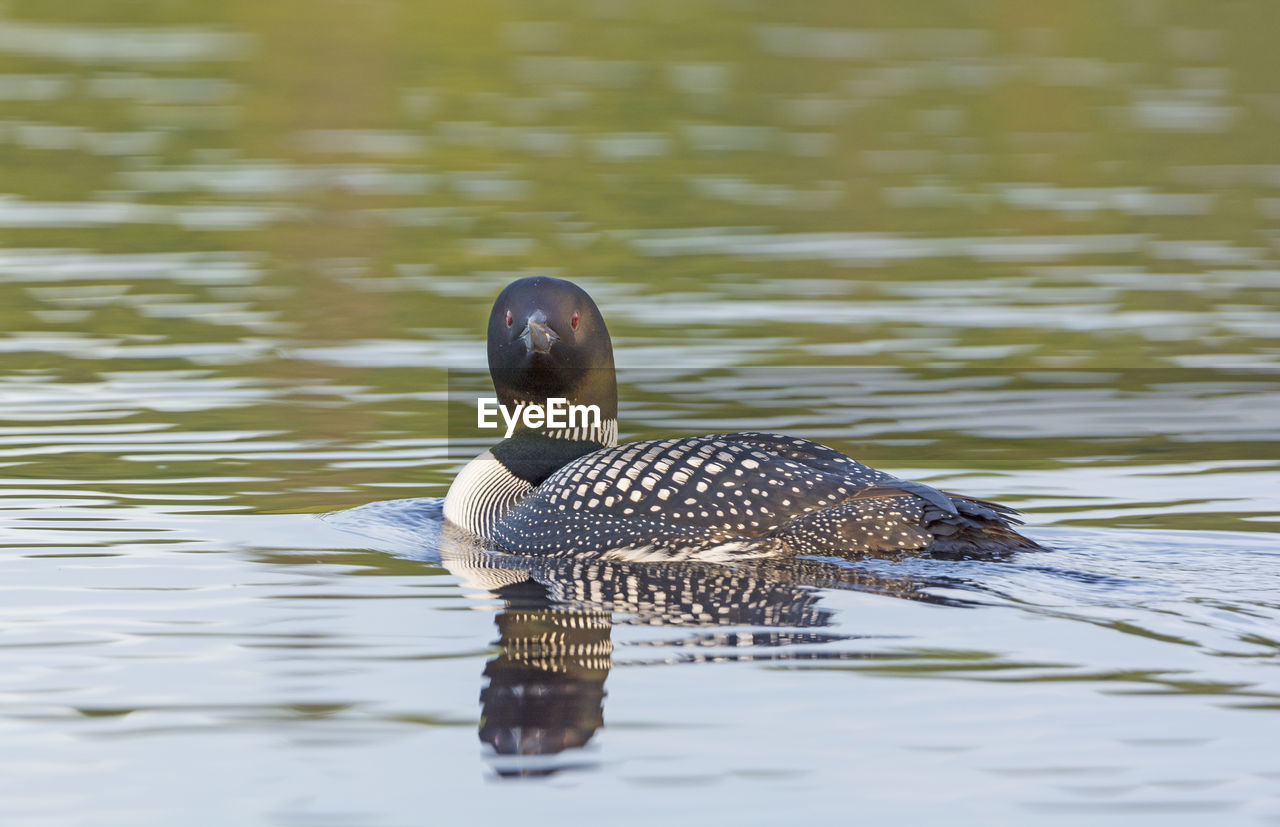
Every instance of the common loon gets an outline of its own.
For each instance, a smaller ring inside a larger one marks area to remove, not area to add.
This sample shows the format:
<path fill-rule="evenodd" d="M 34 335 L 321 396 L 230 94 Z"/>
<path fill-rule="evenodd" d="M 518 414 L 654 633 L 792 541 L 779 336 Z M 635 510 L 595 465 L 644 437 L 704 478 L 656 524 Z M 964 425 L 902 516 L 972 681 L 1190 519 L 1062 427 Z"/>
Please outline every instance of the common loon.
<path fill-rule="evenodd" d="M 499 403 L 512 411 L 518 403 L 543 405 L 553 398 L 599 409 L 599 418 L 587 424 L 530 427 L 518 420 L 512 435 L 470 462 L 455 478 L 444 503 L 444 518 L 496 550 L 525 555 L 640 561 L 698 560 L 728 562 L 791 555 L 839 556 L 929 554 L 964 557 L 1043 548 L 1015 531 L 1017 511 L 998 504 L 948 493 L 867 467 L 832 449 L 807 440 L 770 433 L 746 432 L 617 444 L 617 391 L 611 340 L 602 315 L 588 293 L 569 281 L 533 276 L 512 282 L 498 295 L 490 314 L 487 337 L 488 363 Z"/>

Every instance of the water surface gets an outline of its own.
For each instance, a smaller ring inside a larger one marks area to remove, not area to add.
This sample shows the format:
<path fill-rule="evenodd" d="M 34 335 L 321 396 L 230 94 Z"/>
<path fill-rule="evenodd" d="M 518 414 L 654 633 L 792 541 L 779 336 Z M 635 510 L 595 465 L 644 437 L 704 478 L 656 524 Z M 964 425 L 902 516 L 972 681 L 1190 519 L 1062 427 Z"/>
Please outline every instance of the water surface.
<path fill-rule="evenodd" d="M 622 823 L 936 818 L 957 822 L 1273 823 L 1279 818 L 1280 368 L 1280 75 L 1274 3 L 1068 2 L 1042 8 L 919 0 L 882 8 L 701 3 L 134 3 L 118 8 L 13 0 L 0 11 L 0 723 L 5 743 L 0 822 L 19 824 L 417 824 L 425 820 L 550 821 L 571 808 Z M 624 439 L 764 427 L 813 438 L 901 475 L 1024 508 L 1030 534 L 1055 550 L 1005 561 L 817 560 L 731 571 L 712 566 L 632 567 L 480 559 L 439 531 L 438 498 L 480 441 L 451 432 L 458 388 L 483 384 L 483 327 L 491 298 L 511 279 L 532 273 L 575 279 L 596 297 L 615 337 Z"/>

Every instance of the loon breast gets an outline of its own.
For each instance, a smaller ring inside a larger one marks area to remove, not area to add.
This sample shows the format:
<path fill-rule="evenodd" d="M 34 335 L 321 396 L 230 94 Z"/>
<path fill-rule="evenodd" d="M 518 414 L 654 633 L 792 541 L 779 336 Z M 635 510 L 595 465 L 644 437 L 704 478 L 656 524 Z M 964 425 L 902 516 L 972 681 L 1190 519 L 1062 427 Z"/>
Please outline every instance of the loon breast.
<path fill-rule="evenodd" d="M 510 471 L 489 450 L 467 463 L 455 478 L 445 498 L 443 513 L 445 519 L 479 537 L 487 537 L 498 522 L 509 510 L 527 496 L 534 486 Z"/>

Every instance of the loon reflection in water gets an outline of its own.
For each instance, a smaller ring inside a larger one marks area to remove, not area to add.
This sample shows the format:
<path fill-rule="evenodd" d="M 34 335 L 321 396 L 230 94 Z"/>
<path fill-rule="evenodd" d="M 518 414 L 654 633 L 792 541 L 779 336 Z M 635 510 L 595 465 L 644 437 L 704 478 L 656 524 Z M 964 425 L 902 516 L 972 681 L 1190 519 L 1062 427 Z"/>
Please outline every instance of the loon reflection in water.
<path fill-rule="evenodd" d="M 819 631 L 833 625 L 832 612 L 820 605 L 823 587 L 855 589 L 945 605 L 970 605 L 965 601 L 930 593 L 931 587 L 956 585 L 943 577 L 926 581 L 870 573 L 834 563 L 797 559 L 731 567 L 704 563 L 638 563 L 514 556 L 484 551 L 462 532 L 445 525 L 439 549 L 442 564 L 468 584 L 504 601 L 496 620 L 500 652 L 486 664 L 479 738 L 494 749 L 493 769 L 502 777 L 536 776 L 592 766 L 590 761 L 573 755 L 604 726 L 605 681 L 614 665 L 613 626 L 675 627 L 707 630 L 643 643 L 667 651 L 654 657 L 627 658 L 621 665 L 758 660 L 783 661 L 857 659 L 860 653 L 822 649 L 823 644 L 860 637 Z"/>
<path fill-rule="evenodd" d="M 439 563 L 465 584 L 503 601 L 496 619 L 500 652 L 485 663 L 479 738 L 493 749 L 492 766 L 500 777 L 544 775 L 592 765 L 580 751 L 604 725 L 605 682 L 614 666 L 756 660 L 784 662 L 877 659 L 884 655 L 826 645 L 873 637 L 826 632 L 835 624 L 832 610 L 821 606 L 824 590 L 854 590 L 947 606 L 977 606 L 995 591 L 958 575 L 952 564 L 937 561 L 859 562 L 790 558 L 725 565 L 699 562 L 639 563 L 504 554 L 488 551 L 467 534 L 443 522 L 441 499 L 415 499 L 378 502 L 325 516 L 332 526 L 373 541 L 373 546 L 401 557 Z M 652 655 L 614 660 L 613 627 L 673 628 L 671 636 L 624 643 L 629 652 L 655 650 Z"/>

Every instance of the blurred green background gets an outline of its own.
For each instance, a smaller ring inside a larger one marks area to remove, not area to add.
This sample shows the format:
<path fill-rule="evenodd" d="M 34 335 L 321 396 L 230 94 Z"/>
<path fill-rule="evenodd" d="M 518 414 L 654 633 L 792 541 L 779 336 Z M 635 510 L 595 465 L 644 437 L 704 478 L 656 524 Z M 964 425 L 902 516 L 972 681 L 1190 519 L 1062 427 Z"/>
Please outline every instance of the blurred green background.
<path fill-rule="evenodd" d="M 903 472 L 992 471 L 987 490 L 1067 521 L 1193 527 L 1274 528 L 1263 492 L 1275 482 L 1280 253 L 1280 6 L 1266 0 L 1021 3 L 971 0 L 887 3 L 633 2 L 67 2 L 26 0 L 0 9 L 0 379 L 7 485 L 22 491 L 34 479 L 105 497 L 208 498 L 211 507 L 317 511 L 391 496 L 440 495 L 474 440 L 448 439 L 448 371 L 483 371 L 483 321 L 500 286 L 519 275 L 552 274 L 581 281 L 600 303 L 614 333 L 622 378 L 624 438 L 755 426 L 794 431 Z M 1162 479 L 1154 488 L 1127 476 L 1137 464 Z"/>

